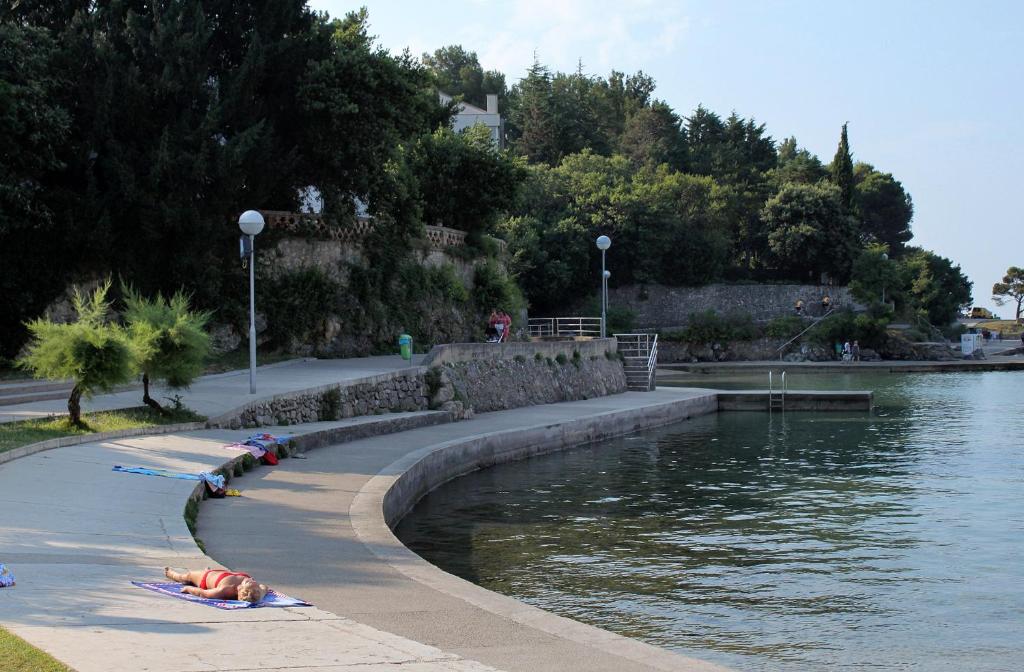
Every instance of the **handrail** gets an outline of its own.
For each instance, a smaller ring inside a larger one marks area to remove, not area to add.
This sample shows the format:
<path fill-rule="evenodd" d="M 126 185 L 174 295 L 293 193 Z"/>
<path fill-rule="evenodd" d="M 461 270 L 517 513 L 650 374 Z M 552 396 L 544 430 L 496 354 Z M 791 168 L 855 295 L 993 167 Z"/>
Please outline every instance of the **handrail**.
<path fill-rule="evenodd" d="M 613 334 L 618 342 L 617 350 L 623 358 L 625 363 L 629 388 L 635 390 L 642 389 L 650 391 L 655 389 L 657 362 L 657 352 L 658 334 L 633 333 L 631 334 Z"/>
<path fill-rule="evenodd" d="M 821 316 L 816 319 L 808 326 L 777 349 L 776 352 L 780 353 L 780 358 L 783 350 L 810 330 L 835 313 L 835 309 L 833 308 Z"/>
<path fill-rule="evenodd" d="M 579 316 L 575 317 L 532 318 L 528 319 L 528 332 L 531 337 L 545 337 L 568 336 L 599 337 L 601 332 L 601 317 L 585 317 Z"/>
<path fill-rule="evenodd" d="M 654 389 L 655 385 L 654 379 L 656 370 L 657 362 L 658 338 L 658 334 L 654 334 L 654 339 L 650 346 L 650 353 L 647 364 L 648 376 L 648 383 L 649 389 Z"/>

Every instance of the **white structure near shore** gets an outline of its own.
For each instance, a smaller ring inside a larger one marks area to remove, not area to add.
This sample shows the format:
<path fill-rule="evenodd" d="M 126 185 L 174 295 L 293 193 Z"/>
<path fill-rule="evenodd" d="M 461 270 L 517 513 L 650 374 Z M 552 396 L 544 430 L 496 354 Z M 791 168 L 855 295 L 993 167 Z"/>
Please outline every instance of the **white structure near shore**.
<path fill-rule="evenodd" d="M 482 109 L 476 106 L 463 101 L 457 104 L 457 111 L 453 119 L 453 129 L 457 132 L 481 124 L 485 126 L 490 130 L 491 136 L 498 148 L 504 148 L 504 122 L 498 110 L 498 94 L 486 94 L 486 109 Z M 438 91 L 439 99 L 444 104 L 449 104 L 454 99 L 451 95 Z"/>

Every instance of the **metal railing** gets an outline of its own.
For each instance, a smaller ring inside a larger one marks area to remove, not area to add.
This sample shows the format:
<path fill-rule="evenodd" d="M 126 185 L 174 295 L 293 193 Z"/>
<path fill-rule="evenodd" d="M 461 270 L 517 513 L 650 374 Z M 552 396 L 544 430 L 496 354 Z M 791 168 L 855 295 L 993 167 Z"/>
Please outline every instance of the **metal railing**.
<path fill-rule="evenodd" d="M 826 313 L 812 321 L 812 323 L 782 345 L 776 351 L 779 355 L 781 359 L 784 355 L 784 350 L 790 345 L 802 337 L 807 332 L 815 327 L 823 321 L 831 316 L 835 313 L 835 309 L 833 308 Z"/>
<path fill-rule="evenodd" d="M 554 318 L 532 318 L 528 320 L 528 333 L 531 338 L 578 337 L 599 338 L 601 333 L 601 317 L 556 317 Z"/>
<path fill-rule="evenodd" d="M 769 394 L 768 403 L 769 411 L 778 410 L 785 412 L 785 397 L 788 390 L 786 375 L 786 371 L 781 372 L 780 390 L 776 390 L 774 386 L 773 373 L 770 369 L 768 373 L 769 385 Z"/>
<path fill-rule="evenodd" d="M 628 389 L 636 391 L 653 391 L 656 386 L 656 378 L 658 343 L 658 334 L 635 333 L 637 334 L 615 334 L 618 343 L 617 349 L 623 358 L 623 363 L 626 374 Z"/>

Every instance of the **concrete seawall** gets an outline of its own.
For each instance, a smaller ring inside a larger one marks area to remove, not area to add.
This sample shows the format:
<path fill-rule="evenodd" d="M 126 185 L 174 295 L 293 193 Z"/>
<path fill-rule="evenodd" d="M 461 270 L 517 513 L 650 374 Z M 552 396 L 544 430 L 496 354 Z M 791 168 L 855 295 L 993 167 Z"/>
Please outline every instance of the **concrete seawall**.
<path fill-rule="evenodd" d="M 574 447 L 677 422 L 692 417 L 725 410 L 767 410 L 767 396 L 759 392 L 722 392 L 707 390 L 663 388 L 652 393 L 634 393 L 574 404 L 581 410 L 563 418 L 476 433 L 415 448 L 384 467 L 360 488 L 349 509 L 351 524 L 360 541 L 375 556 L 416 583 L 464 603 L 467 609 L 480 609 L 504 621 L 531 628 L 610 657 L 624 658 L 646 670 L 715 670 L 721 668 L 700 660 L 689 658 L 556 615 L 493 592 L 442 571 L 407 549 L 391 530 L 425 495 L 447 482 L 478 469 Z M 793 410 L 845 411 L 870 409 L 871 393 L 801 393 L 794 398 Z M 538 670 L 577 669 L 555 660 L 529 669 Z M 501 667 L 501 660 L 486 660 Z"/>

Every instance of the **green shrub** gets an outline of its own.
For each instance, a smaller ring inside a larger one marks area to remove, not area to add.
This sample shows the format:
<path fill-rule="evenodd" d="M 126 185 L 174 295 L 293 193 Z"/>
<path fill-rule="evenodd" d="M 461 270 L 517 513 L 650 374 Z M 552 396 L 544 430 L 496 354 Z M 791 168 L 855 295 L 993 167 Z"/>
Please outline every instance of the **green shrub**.
<path fill-rule="evenodd" d="M 429 284 L 432 290 L 452 302 L 460 304 L 468 302 L 470 295 L 468 290 L 452 264 L 447 263 L 440 266 L 432 268 L 428 271 Z"/>
<path fill-rule="evenodd" d="M 929 340 L 927 334 L 921 330 L 914 327 L 903 332 L 903 337 L 912 342 L 924 342 Z"/>
<path fill-rule="evenodd" d="M 558 353 L 555 358 L 558 364 L 563 365 L 567 364 L 569 360 L 563 353 Z"/>
<path fill-rule="evenodd" d="M 424 381 L 426 385 L 428 400 L 433 398 L 438 392 L 442 386 L 441 379 L 441 369 L 437 365 L 428 369 L 424 376 Z"/>
<path fill-rule="evenodd" d="M 795 336 L 808 326 L 804 320 L 796 316 L 790 315 L 788 316 L 782 316 L 771 320 L 765 327 L 765 335 L 771 338 L 788 339 Z"/>
<path fill-rule="evenodd" d="M 536 352 L 534 356 L 535 361 L 539 362 L 543 360 L 544 359 L 544 355 L 540 352 Z"/>
<path fill-rule="evenodd" d="M 319 416 L 321 420 L 337 420 L 341 418 L 341 393 L 340 389 L 336 387 L 329 390 L 322 395 L 319 412 Z"/>
<path fill-rule="evenodd" d="M 526 361 L 526 357 L 520 354 L 514 357 L 514 360 L 518 363 L 525 363 Z"/>
<path fill-rule="evenodd" d="M 627 308 L 613 305 L 608 305 L 606 317 L 608 325 L 607 330 L 607 334 L 624 333 L 629 333 L 633 331 L 636 317 L 635 313 Z M 601 312 L 600 297 L 592 297 L 582 305 L 581 311 L 584 316 L 600 316 Z"/>
<path fill-rule="evenodd" d="M 745 314 L 732 314 L 721 316 L 712 310 L 690 315 L 688 325 L 681 331 L 666 333 L 662 340 L 702 343 L 723 342 L 738 340 L 752 340 L 760 335 L 757 327 L 750 316 Z"/>
<path fill-rule="evenodd" d="M 805 338 L 810 341 L 828 347 L 833 347 L 835 343 L 857 340 L 862 347 L 876 348 L 883 344 L 886 336 L 886 328 L 889 322 L 888 314 L 882 317 L 873 317 L 869 314 L 855 315 L 851 310 L 842 310 L 823 320 L 806 334 Z"/>
<path fill-rule="evenodd" d="M 516 283 L 507 276 L 493 260 L 489 259 L 475 265 L 474 276 L 473 301 L 479 314 L 488 315 L 492 309 L 497 308 L 506 312 L 513 318 L 513 326 L 515 326 L 525 305 L 525 300 Z"/>
<path fill-rule="evenodd" d="M 284 273 L 257 283 L 257 306 L 265 314 L 267 322 L 266 332 L 271 345 L 282 348 L 291 348 L 293 344 L 308 342 L 313 334 L 322 327 L 325 315 L 335 309 L 341 298 L 341 286 L 318 268 L 309 267 Z"/>

